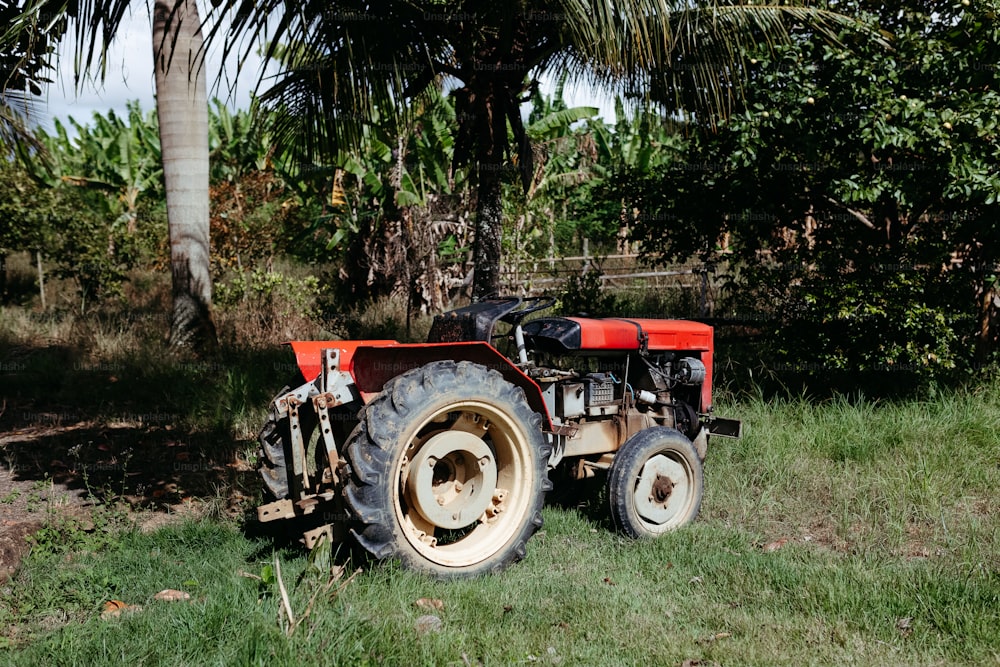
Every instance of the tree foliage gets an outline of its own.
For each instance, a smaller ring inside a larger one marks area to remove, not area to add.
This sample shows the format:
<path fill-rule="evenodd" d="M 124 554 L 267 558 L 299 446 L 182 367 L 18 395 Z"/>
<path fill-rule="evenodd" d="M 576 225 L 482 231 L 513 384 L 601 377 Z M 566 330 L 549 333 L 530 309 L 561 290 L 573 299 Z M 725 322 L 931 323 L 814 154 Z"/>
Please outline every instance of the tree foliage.
<path fill-rule="evenodd" d="M 474 245 L 474 294 L 478 299 L 498 290 L 502 224 L 502 185 L 507 171 L 517 175 L 527 190 L 535 173 L 533 149 L 520 109 L 544 72 L 569 72 L 572 78 L 607 90 L 628 91 L 635 95 L 655 84 L 660 91 L 683 92 L 706 108 L 724 112 L 743 79 L 733 58 L 744 45 L 783 42 L 793 21 L 810 20 L 818 33 L 843 19 L 838 14 L 792 2 L 763 7 L 740 1 L 629 0 L 612 5 L 584 0 L 520 1 L 488 5 L 479 2 L 339 3 L 332 10 L 327 3 L 309 2 L 277 16 L 267 54 L 281 57 L 286 69 L 263 98 L 285 109 L 279 134 L 287 144 L 299 143 L 319 155 L 332 156 L 347 142 L 357 143 L 374 117 L 401 122 L 421 98 L 447 82 L 456 108 L 454 163 L 472 166 L 477 188 Z M 221 2 L 219 12 L 236 10 L 229 34 L 261 31 L 281 3 Z"/>
<path fill-rule="evenodd" d="M 0 251 L 41 251 L 46 261 L 55 263 L 55 275 L 75 280 L 83 304 L 101 295 L 116 294 L 134 266 L 164 268 L 168 255 L 165 233 L 164 192 L 156 113 L 142 111 L 137 102 L 130 102 L 126 114 L 94 114 L 88 121 L 54 119 L 52 133 L 38 127 L 32 136 L 41 151 L 21 150 L 19 161 L 4 165 L 4 225 L 0 229 Z M 270 260 L 277 254 L 296 254 L 295 234 L 304 227 L 309 206 L 291 205 L 295 193 L 269 161 L 269 137 L 251 122 L 248 111 L 232 112 L 216 100 L 211 114 L 213 275 L 221 280 L 226 270 L 243 264 L 249 270 L 256 261 Z"/>
<path fill-rule="evenodd" d="M 20 142 L 31 142 L 26 124 L 35 109 L 35 99 L 42 94 L 43 86 L 51 81 L 49 77 L 56 46 L 66 28 L 66 22 L 58 16 L 43 16 L 30 12 L 34 0 L 2 0 L 0 4 L 0 82 L 0 145 L 9 148 Z"/>
<path fill-rule="evenodd" d="M 12 250 L 37 249 L 56 264 L 56 275 L 75 280 L 83 306 L 96 297 L 117 292 L 132 267 L 141 260 L 148 259 L 156 247 L 156 238 L 163 230 L 152 222 L 151 207 L 164 196 L 155 115 L 143 113 L 137 103 L 130 103 L 125 119 L 112 111 L 105 115 L 95 114 L 87 125 L 69 117 L 66 125 L 57 119 L 51 134 L 40 128 L 32 136 L 40 152 L 22 150 L 17 165 L 10 165 L 30 176 L 21 189 L 34 194 L 11 202 L 20 220 L 31 220 L 35 228 L 20 235 L 10 243 Z M 31 239 L 44 238 L 47 242 L 32 249 Z"/>
<path fill-rule="evenodd" d="M 635 226 L 648 251 L 663 257 L 684 257 L 694 253 L 718 259 L 720 239 L 726 239 L 745 315 L 774 322 L 768 356 L 771 367 L 850 387 L 867 380 L 883 386 L 905 384 L 906 378 L 941 379 L 970 367 L 976 345 L 982 361 L 997 341 L 995 300 L 1000 182 L 995 166 L 1000 155 L 999 3 L 838 1 L 836 8 L 863 16 L 870 29 L 862 32 L 846 30 L 837 45 L 820 42 L 804 31 L 794 43 L 767 53 L 750 50 L 744 55 L 752 76 L 743 111 L 720 124 L 718 133 L 692 133 L 675 162 L 649 175 L 625 175 L 618 181 L 641 215 Z M 873 29 L 891 34 L 891 49 L 874 43 L 867 37 Z"/>

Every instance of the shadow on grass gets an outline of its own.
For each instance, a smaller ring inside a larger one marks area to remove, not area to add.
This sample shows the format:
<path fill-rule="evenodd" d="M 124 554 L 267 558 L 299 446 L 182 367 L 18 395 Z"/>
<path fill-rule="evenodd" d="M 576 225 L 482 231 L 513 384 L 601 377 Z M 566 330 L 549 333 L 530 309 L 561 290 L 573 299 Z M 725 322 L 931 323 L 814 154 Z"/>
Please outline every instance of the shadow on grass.
<path fill-rule="evenodd" d="M 303 531 L 316 527 L 308 519 L 259 523 L 255 508 L 261 501 L 261 485 L 253 464 L 258 446 L 256 436 L 273 396 L 297 371 L 292 352 L 284 347 L 242 350 L 225 348 L 212 357 L 199 358 L 171 353 L 149 344 L 128 354 L 106 354 L 98 362 L 82 348 L 39 341 L 39 345 L 9 344 L 0 338 L 0 465 L 23 491 L 22 499 L 41 483 L 54 485 L 77 505 L 123 504 L 159 515 L 207 514 L 238 519 L 244 536 L 260 545 L 251 561 L 270 560 L 275 553 L 284 561 L 308 557 L 301 541 Z M 351 540 L 333 547 L 333 562 L 351 571 L 370 561 Z M 40 514 L 21 511 L 13 505 L 0 505 L 12 528 L 22 524 L 38 529 Z"/>
<path fill-rule="evenodd" d="M 265 409 L 269 400 L 296 369 L 291 351 L 279 345 L 267 350 L 224 350 L 214 356 L 201 358 L 169 351 L 144 349 L 112 355 L 96 360 L 80 349 L 63 344 L 5 345 L 0 340 L 0 371 L 7 407 L 0 420 L 6 430 L 17 426 L 53 423 L 65 424 L 88 420 L 105 422 L 138 421 L 145 426 L 171 426 L 175 428 L 231 430 L 240 426 L 247 413 Z"/>
<path fill-rule="evenodd" d="M 253 494 L 252 473 L 233 446 L 227 452 L 211 434 L 194 432 L 181 433 L 164 427 L 131 426 L 87 420 L 69 424 L 57 424 L 28 427 L 0 435 L 5 465 L 11 469 L 15 480 L 44 480 L 83 492 L 98 502 L 124 501 L 133 507 L 158 508 L 226 495 L 232 503 Z"/>
<path fill-rule="evenodd" d="M 48 480 L 74 490 L 80 490 L 102 502 L 122 500 L 135 507 L 168 508 L 196 501 L 224 499 L 231 511 L 260 494 L 251 460 L 256 451 L 255 432 L 274 392 L 281 388 L 294 368 L 294 359 L 288 349 L 244 350 L 225 349 L 213 357 L 202 358 L 144 348 L 131 353 L 106 354 L 97 360 L 80 348 L 62 344 L 26 345 L 0 341 L 0 464 L 12 470 L 14 480 Z"/>
<path fill-rule="evenodd" d="M 574 510 L 597 527 L 614 532 L 614 525 L 610 515 L 607 497 L 607 474 L 599 472 L 592 477 L 581 479 L 572 479 L 564 469 L 558 468 L 550 472 L 550 478 L 553 483 L 553 488 L 546 496 L 545 505 L 565 510 Z"/>

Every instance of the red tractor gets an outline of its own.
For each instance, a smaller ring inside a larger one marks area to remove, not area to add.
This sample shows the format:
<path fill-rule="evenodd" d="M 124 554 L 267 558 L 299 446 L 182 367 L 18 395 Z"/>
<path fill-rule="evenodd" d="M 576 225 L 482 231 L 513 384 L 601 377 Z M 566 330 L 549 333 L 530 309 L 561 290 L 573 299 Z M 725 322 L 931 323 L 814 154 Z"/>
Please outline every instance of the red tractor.
<path fill-rule="evenodd" d="M 260 521 L 300 518 L 305 523 L 304 542 L 310 549 L 322 537 L 339 542 L 350 536 L 376 558 L 398 558 L 404 566 L 439 577 L 465 576 L 500 570 L 524 556 L 526 542 L 541 525 L 544 494 L 552 488 L 548 471 L 559 468 L 574 480 L 606 472 L 611 515 L 616 525 L 630 537 L 653 537 L 691 522 L 699 511 L 703 488 L 702 466 L 710 434 L 739 438 L 740 422 L 712 416 L 713 331 L 709 325 L 679 320 L 565 317 L 546 317 L 525 321 L 526 316 L 554 305 L 554 298 L 492 298 L 436 317 L 426 344 L 400 344 L 392 340 L 291 342 L 304 383 L 277 396 L 261 433 L 260 474 L 274 501 L 257 508 Z"/>

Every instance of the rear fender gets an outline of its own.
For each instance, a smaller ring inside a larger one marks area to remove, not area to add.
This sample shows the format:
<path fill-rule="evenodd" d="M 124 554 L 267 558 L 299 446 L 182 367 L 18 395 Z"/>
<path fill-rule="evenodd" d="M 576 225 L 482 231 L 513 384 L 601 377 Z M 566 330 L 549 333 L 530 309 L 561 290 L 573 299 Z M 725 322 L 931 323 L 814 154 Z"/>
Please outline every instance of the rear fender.
<path fill-rule="evenodd" d="M 366 342 L 355 346 L 352 352 L 352 373 L 356 386 L 363 396 L 379 392 L 390 379 L 408 371 L 436 361 L 469 361 L 497 371 L 510 383 L 521 388 L 524 392 L 529 406 L 543 417 L 543 429 L 551 431 L 552 421 L 539 386 L 492 346 L 484 342 L 470 342 L 410 344 L 394 344 L 388 345 Z M 340 370 L 345 371 L 342 360 Z"/>
<path fill-rule="evenodd" d="M 288 343 L 292 348 L 296 358 L 296 363 L 306 382 L 310 382 L 316 379 L 323 367 L 322 350 L 330 349 L 339 351 L 339 370 L 345 372 L 352 372 L 353 356 L 358 347 L 365 346 L 388 346 L 399 345 L 395 340 L 363 340 L 361 341 L 292 341 Z"/>

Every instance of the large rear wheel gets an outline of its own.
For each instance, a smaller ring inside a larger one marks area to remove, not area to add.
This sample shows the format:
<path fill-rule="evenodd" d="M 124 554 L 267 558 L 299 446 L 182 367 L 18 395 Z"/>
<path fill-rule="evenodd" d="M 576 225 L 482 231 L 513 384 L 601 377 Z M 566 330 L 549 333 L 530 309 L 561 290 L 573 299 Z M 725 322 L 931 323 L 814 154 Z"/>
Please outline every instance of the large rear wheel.
<path fill-rule="evenodd" d="M 291 455 L 290 450 L 289 421 L 280 415 L 276 406 L 278 399 L 290 390 L 287 385 L 272 401 L 267 419 L 258 434 L 260 449 L 258 455 L 258 471 L 267 490 L 275 499 L 283 499 L 288 497 L 290 493 L 287 461 Z"/>
<path fill-rule="evenodd" d="M 608 478 L 608 491 L 612 519 L 621 531 L 634 538 L 654 537 L 692 522 L 699 512 L 703 491 L 703 471 L 700 458 L 690 440 L 676 430 L 665 427 L 654 427 L 639 432 L 625 442 L 614 457 Z"/>
<path fill-rule="evenodd" d="M 407 372 L 388 382 L 381 393 L 364 408 L 359 425 L 350 436 L 345 454 L 352 470 L 345 489 L 346 503 L 360 524 L 354 533 L 359 543 L 377 558 L 398 558 L 406 567 L 440 577 L 471 576 L 499 570 L 524 557 L 526 541 L 542 525 L 541 510 L 544 494 L 551 486 L 546 475 L 549 449 L 542 434 L 540 417 L 529 408 L 521 389 L 505 381 L 499 373 L 472 362 L 439 361 Z"/>

